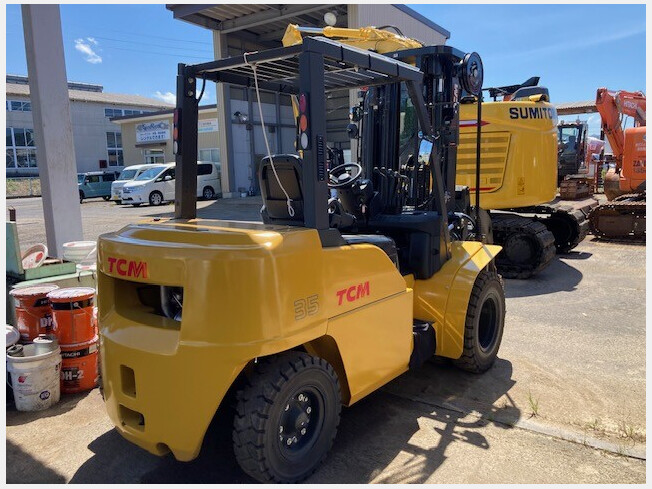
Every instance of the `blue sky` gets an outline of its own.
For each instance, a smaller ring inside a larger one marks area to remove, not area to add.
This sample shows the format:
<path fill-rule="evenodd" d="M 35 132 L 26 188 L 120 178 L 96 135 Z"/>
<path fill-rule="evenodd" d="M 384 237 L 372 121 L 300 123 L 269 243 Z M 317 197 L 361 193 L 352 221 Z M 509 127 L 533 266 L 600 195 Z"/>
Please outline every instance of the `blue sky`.
<path fill-rule="evenodd" d="M 477 51 L 483 58 L 485 69 L 485 86 L 515 84 L 535 75 L 542 77 L 540 84 L 549 88 L 553 103 L 593 99 L 597 88 L 603 86 L 614 89 L 645 90 L 645 5 L 409 5 L 451 32 L 449 44 L 465 51 Z M 68 80 L 102 84 L 107 92 L 128 93 L 173 100 L 177 62 L 198 63 L 212 58 L 212 37 L 208 30 L 173 19 L 172 14 L 162 5 L 61 5 L 61 14 Z M 7 73 L 27 74 L 20 5 L 6 5 Z M 214 103 L 214 91 L 207 90 L 204 102 Z M 599 117 L 595 114 L 590 120 L 592 128 L 599 127 Z"/>

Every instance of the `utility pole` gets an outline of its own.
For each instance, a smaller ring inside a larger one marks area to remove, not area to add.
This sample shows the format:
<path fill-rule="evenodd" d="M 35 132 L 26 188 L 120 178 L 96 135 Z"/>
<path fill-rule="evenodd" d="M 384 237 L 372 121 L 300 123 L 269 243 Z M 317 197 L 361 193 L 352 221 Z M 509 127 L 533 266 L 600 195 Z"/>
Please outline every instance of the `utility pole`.
<path fill-rule="evenodd" d="M 77 182 L 77 172 L 72 129 L 59 6 L 55 4 L 21 5 L 35 138 L 48 249 L 50 256 L 63 257 L 63 242 L 83 239 L 80 203 Z"/>

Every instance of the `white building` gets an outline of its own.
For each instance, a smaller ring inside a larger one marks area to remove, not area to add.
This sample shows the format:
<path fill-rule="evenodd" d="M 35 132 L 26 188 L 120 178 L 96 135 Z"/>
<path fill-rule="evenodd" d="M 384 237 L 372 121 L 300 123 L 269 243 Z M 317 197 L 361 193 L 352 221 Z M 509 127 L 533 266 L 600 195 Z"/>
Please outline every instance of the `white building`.
<path fill-rule="evenodd" d="M 129 115 L 139 115 L 171 108 L 171 106 L 159 100 L 133 95 L 104 93 L 102 85 L 68 82 L 77 172 L 83 172 L 111 168 L 121 169 L 124 164 L 122 141 L 120 126 L 109 120 L 114 117 Z M 6 176 L 38 175 L 38 170 L 28 78 L 24 76 L 6 75 Z"/>

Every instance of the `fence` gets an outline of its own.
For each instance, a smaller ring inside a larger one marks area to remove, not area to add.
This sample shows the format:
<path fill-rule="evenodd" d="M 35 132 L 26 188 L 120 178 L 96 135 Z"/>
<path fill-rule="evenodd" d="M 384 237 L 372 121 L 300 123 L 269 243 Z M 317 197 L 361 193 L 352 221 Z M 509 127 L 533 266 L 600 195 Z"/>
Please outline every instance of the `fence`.
<path fill-rule="evenodd" d="M 41 186 L 39 177 L 13 177 L 15 178 L 6 177 L 6 198 L 28 197 L 35 196 L 41 196 Z"/>

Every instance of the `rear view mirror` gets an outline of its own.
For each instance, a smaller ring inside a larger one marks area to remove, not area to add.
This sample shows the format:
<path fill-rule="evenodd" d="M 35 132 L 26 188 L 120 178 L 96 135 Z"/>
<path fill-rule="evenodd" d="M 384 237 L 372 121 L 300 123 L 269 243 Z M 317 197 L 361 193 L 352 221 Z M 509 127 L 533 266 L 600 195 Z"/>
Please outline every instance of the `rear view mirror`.
<path fill-rule="evenodd" d="M 164 181 L 168 181 L 172 180 L 172 176 L 171 175 L 167 175 L 164 177 Z"/>

